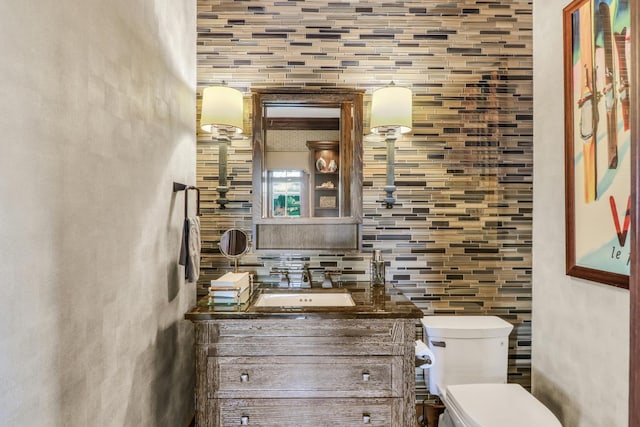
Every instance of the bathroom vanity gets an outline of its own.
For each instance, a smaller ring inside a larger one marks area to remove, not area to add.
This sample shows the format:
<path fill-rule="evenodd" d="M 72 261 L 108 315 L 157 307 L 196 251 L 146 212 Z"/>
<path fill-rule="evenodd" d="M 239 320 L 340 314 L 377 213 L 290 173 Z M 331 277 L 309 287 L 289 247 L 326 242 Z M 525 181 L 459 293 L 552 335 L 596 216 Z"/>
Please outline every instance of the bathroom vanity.
<path fill-rule="evenodd" d="M 248 304 L 238 307 L 218 307 L 209 305 L 206 297 L 184 316 L 194 323 L 196 332 L 196 418 L 198 426 L 347 426 L 366 425 L 390 427 L 415 426 L 415 340 L 417 319 L 422 318 L 422 312 L 403 296 L 386 294 L 383 286 L 372 288 L 367 284 L 351 284 L 339 289 L 305 291 L 310 298 L 319 292 L 349 292 L 355 305 L 342 307 L 318 306 L 256 307 L 253 303 L 265 290 L 257 290 Z M 275 292 L 292 292 L 286 289 Z"/>

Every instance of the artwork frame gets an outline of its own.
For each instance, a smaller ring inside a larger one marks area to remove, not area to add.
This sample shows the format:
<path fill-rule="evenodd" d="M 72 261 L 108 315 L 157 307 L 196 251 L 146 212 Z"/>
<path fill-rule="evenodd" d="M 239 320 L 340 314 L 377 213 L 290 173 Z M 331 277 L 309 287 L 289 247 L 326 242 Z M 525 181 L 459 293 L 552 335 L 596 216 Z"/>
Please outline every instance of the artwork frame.
<path fill-rule="evenodd" d="M 565 108 L 565 198 L 566 220 L 566 271 L 567 275 L 623 288 L 629 288 L 630 246 L 631 159 L 630 148 L 631 143 L 629 115 L 630 103 L 628 53 L 630 49 L 630 21 L 628 0 L 574 0 L 563 11 Z"/>
<path fill-rule="evenodd" d="M 320 196 L 319 199 L 319 206 L 317 207 L 324 209 L 334 209 L 337 207 L 336 204 L 336 196 Z"/>

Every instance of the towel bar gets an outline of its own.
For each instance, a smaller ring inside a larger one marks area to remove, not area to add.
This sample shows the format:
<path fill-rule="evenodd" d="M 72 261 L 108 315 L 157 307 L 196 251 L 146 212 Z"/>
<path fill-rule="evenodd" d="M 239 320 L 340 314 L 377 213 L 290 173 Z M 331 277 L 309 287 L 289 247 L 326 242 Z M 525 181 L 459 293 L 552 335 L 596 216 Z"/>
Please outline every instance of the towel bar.
<path fill-rule="evenodd" d="M 173 182 L 173 192 L 185 191 L 185 218 L 188 217 L 188 194 L 189 190 L 195 190 L 197 194 L 196 195 L 196 215 L 200 217 L 200 189 L 194 186 L 191 186 L 176 182 Z"/>

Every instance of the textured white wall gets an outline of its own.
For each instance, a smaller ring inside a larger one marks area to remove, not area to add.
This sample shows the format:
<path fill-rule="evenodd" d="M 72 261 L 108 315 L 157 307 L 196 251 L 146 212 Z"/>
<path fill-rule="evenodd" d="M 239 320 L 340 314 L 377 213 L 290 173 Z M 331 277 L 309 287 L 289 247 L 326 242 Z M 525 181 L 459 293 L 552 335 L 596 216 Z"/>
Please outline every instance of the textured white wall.
<path fill-rule="evenodd" d="M 535 0 L 534 5 L 534 146 L 533 323 L 532 380 L 534 394 L 554 411 L 565 427 L 620 427 L 627 426 L 628 394 L 629 311 L 629 291 L 565 276 L 564 213 L 564 181 L 563 98 L 562 9 L 569 1 Z"/>
<path fill-rule="evenodd" d="M 183 215 L 183 196 L 171 194 L 172 180 L 195 183 L 195 1 L 143 0 L 0 1 L 0 269 L 0 424 L 7 426 L 184 426 L 193 410 L 193 328 L 182 316 L 195 301 L 195 288 L 181 279 L 176 265 Z"/>

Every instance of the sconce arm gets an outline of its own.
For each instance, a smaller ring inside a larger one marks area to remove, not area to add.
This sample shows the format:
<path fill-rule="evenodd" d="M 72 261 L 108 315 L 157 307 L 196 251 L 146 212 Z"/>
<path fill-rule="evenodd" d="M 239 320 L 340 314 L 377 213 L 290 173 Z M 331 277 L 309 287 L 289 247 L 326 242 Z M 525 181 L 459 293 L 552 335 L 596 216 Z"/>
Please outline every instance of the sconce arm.
<path fill-rule="evenodd" d="M 387 146 L 386 184 L 383 190 L 386 192 L 386 196 L 383 201 L 387 209 L 391 209 L 396 201 L 392 194 L 396 191 L 395 180 L 395 142 L 397 138 L 397 134 L 394 132 L 388 132 L 385 138 Z"/>

